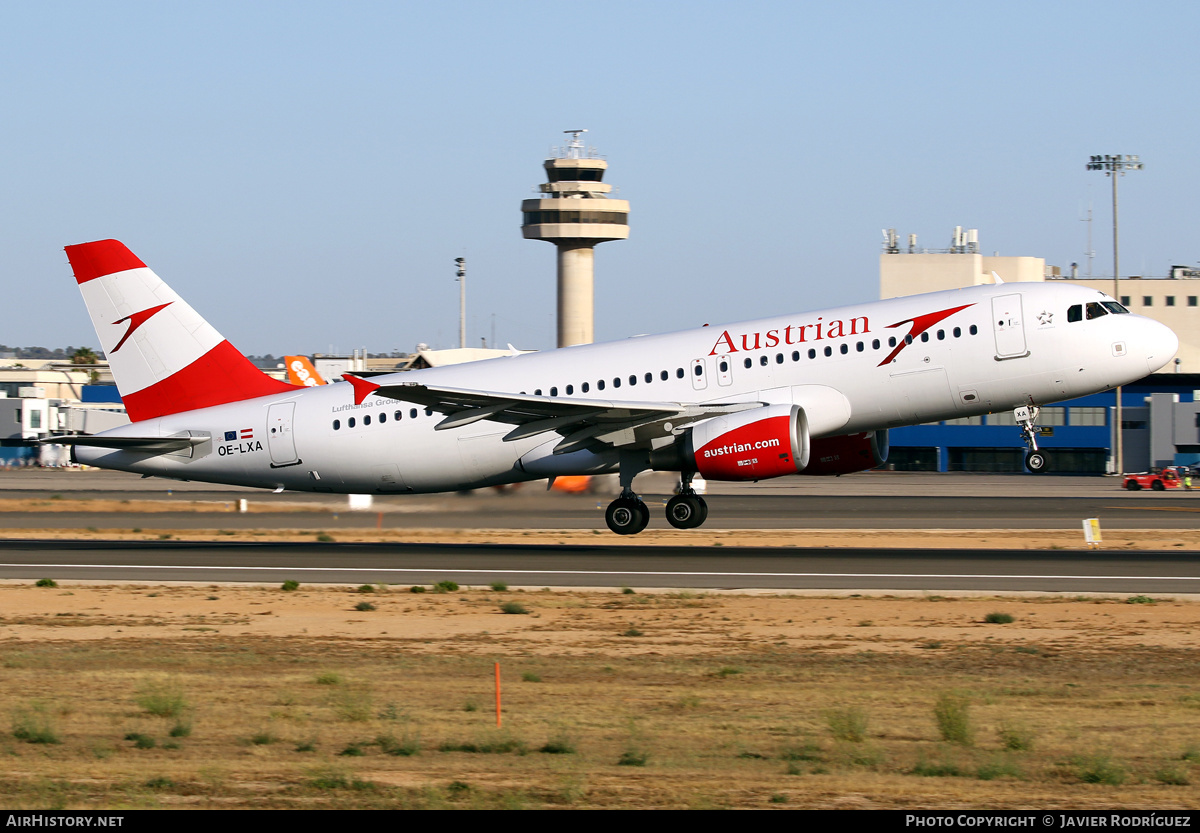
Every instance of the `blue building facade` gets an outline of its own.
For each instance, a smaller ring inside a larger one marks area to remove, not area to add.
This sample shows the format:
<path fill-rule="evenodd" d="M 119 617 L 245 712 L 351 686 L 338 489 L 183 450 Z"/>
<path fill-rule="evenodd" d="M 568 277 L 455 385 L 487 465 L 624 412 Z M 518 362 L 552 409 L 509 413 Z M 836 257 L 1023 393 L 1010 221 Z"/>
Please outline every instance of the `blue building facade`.
<path fill-rule="evenodd" d="M 1200 462 L 1200 405 L 1195 396 L 1200 387 L 1200 374 L 1154 374 L 1122 388 L 1124 471 L 1140 471 L 1159 466 Z M 885 468 L 897 470 L 938 471 L 1021 472 L 1026 448 L 1011 411 L 1002 413 L 892 429 L 890 433 L 891 451 Z M 1037 423 L 1039 447 L 1047 454 L 1049 471 L 1059 473 L 1102 474 L 1113 470 L 1115 390 L 1043 407 Z"/>

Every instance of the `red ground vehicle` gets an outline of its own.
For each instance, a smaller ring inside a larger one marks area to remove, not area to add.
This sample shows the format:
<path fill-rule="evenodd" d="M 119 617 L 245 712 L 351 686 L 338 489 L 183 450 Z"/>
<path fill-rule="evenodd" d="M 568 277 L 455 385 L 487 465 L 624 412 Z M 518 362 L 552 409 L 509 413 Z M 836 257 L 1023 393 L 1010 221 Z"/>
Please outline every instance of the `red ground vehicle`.
<path fill-rule="evenodd" d="M 1168 467 L 1159 472 L 1128 474 L 1124 476 L 1123 487 L 1128 490 L 1135 491 L 1147 488 L 1157 491 L 1161 491 L 1169 489 L 1183 489 L 1183 483 L 1184 471 L 1178 467 Z"/>

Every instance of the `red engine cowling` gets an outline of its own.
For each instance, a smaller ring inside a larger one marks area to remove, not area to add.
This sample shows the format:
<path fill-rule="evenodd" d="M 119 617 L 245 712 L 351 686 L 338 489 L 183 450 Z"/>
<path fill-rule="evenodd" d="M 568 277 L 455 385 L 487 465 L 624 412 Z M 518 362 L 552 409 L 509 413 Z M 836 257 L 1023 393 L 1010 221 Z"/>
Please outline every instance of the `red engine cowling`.
<path fill-rule="evenodd" d="M 812 440 L 810 444 L 810 459 L 808 465 L 800 474 L 821 476 L 844 474 L 872 469 L 886 462 L 889 450 L 888 433 L 886 429 L 876 431 Z"/>
<path fill-rule="evenodd" d="M 706 479 L 724 481 L 757 480 L 799 473 L 809 464 L 809 439 L 808 424 L 803 409 L 793 405 L 775 405 L 706 420 L 691 430 L 687 450 L 695 469 Z"/>

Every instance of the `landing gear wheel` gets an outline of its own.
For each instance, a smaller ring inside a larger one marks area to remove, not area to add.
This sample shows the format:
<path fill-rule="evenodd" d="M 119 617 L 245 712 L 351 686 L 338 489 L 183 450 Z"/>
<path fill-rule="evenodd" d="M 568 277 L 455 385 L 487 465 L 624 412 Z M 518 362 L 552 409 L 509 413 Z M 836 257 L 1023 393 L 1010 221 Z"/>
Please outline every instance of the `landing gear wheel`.
<path fill-rule="evenodd" d="M 641 499 L 633 498 L 619 497 L 611 503 L 606 510 L 605 516 L 606 522 L 611 531 L 617 534 L 626 535 L 637 534 L 644 530 L 648 524 L 650 515 L 649 510 Z"/>
<path fill-rule="evenodd" d="M 669 500 L 666 507 L 666 516 L 669 523 L 677 529 L 689 529 L 698 527 L 703 524 L 707 516 L 707 506 L 702 497 L 694 494 L 679 494 Z"/>
<path fill-rule="evenodd" d="M 1026 454 L 1024 462 L 1026 467 L 1031 473 L 1039 474 L 1046 472 L 1047 461 L 1045 456 L 1041 452 L 1035 451 L 1031 451 Z"/>

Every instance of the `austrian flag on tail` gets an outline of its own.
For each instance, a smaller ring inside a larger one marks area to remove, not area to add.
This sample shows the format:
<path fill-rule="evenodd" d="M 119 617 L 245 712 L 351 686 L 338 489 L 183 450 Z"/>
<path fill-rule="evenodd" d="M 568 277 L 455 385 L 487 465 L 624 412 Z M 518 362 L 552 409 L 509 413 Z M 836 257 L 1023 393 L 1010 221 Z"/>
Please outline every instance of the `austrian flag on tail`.
<path fill-rule="evenodd" d="M 165 415 L 295 390 L 295 386 L 270 378 L 253 365 L 123 244 L 113 239 L 65 247 L 66 252 L 130 418 L 136 422 Z"/>

